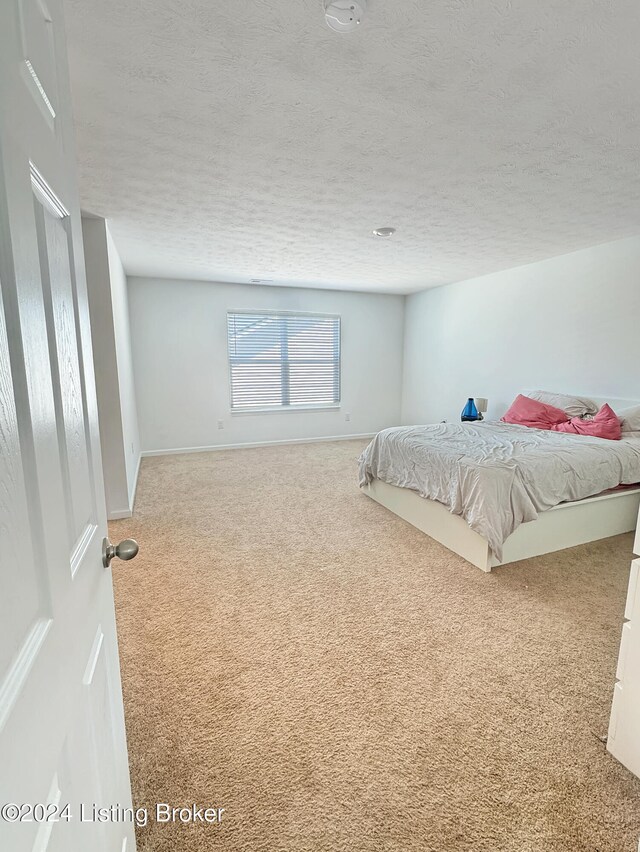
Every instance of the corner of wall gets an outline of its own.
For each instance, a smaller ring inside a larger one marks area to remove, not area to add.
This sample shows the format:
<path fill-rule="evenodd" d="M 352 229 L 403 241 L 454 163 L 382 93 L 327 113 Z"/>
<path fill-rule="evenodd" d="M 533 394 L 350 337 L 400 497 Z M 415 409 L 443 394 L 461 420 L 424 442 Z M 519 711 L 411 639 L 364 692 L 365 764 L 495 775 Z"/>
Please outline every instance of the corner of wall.
<path fill-rule="evenodd" d="M 106 221 L 102 218 L 84 217 L 82 223 L 92 336 L 106 505 L 109 519 L 129 516 L 133 507 L 140 457 L 140 449 L 131 351 L 126 276 Z"/>
<path fill-rule="evenodd" d="M 136 462 L 133 478 L 129 486 L 129 507 L 132 513 L 134 512 L 137 489 L 142 458 L 142 453 L 139 447 Z"/>

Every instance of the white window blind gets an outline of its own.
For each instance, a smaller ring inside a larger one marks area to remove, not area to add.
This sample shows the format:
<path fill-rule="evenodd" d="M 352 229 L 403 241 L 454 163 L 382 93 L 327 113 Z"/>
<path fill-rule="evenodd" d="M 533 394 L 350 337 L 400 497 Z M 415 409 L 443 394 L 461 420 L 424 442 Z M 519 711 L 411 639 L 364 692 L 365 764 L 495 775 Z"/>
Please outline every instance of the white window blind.
<path fill-rule="evenodd" d="M 271 409 L 334 405 L 340 402 L 340 317 L 314 314 L 230 312 L 227 316 L 228 324 L 228 346 L 232 410 Z"/>

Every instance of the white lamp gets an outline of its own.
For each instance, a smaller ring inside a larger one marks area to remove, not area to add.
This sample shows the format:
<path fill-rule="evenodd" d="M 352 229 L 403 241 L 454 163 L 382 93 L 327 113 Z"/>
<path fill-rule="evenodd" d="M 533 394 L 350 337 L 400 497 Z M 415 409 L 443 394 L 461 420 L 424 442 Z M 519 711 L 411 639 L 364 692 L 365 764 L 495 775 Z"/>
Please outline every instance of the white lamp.
<path fill-rule="evenodd" d="M 488 400 L 485 398 L 476 398 L 475 401 L 476 407 L 479 414 L 479 418 L 480 420 L 484 419 L 483 414 L 487 412 L 488 406 Z"/>

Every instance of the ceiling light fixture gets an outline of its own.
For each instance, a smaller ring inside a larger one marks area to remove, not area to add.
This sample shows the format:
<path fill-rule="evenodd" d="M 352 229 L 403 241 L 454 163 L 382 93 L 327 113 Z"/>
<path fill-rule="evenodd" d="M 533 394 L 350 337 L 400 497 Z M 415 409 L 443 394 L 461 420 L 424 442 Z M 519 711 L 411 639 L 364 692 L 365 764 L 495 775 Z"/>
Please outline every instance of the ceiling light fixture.
<path fill-rule="evenodd" d="M 360 23 L 366 9 L 367 0 L 325 0 L 325 19 L 329 27 L 333 30 L 340 33 L 352 31 L 357 28 Z"/>
<path fill-rule="evenodd" d="M 385 237 L 387 238 L 392 236 L 396 233 L 396 229 L 392 227 L 382 227 L 373 230 L 373 235 L 380 237 Z"/>

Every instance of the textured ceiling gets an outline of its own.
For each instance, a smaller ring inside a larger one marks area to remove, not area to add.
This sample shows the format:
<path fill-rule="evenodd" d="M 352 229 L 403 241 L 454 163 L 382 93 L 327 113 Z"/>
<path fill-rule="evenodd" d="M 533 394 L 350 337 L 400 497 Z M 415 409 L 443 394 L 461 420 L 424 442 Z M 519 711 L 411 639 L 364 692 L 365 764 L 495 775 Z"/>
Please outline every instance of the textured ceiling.
<path fill-rule="evenodd" d="M 640 232 L 640 4 L 633 0 L 372 0 L 357 32 L 337 35 L 326 27 L 320 0 L 65 0 L 83 209 L 108 219 L 128 273 L 227 281 L 270 279 L 275 282 L 402 293 L 499 270 Z M 396 226 L 397 236 L 386 240 L 371 236 L 373 227 Z"/>

